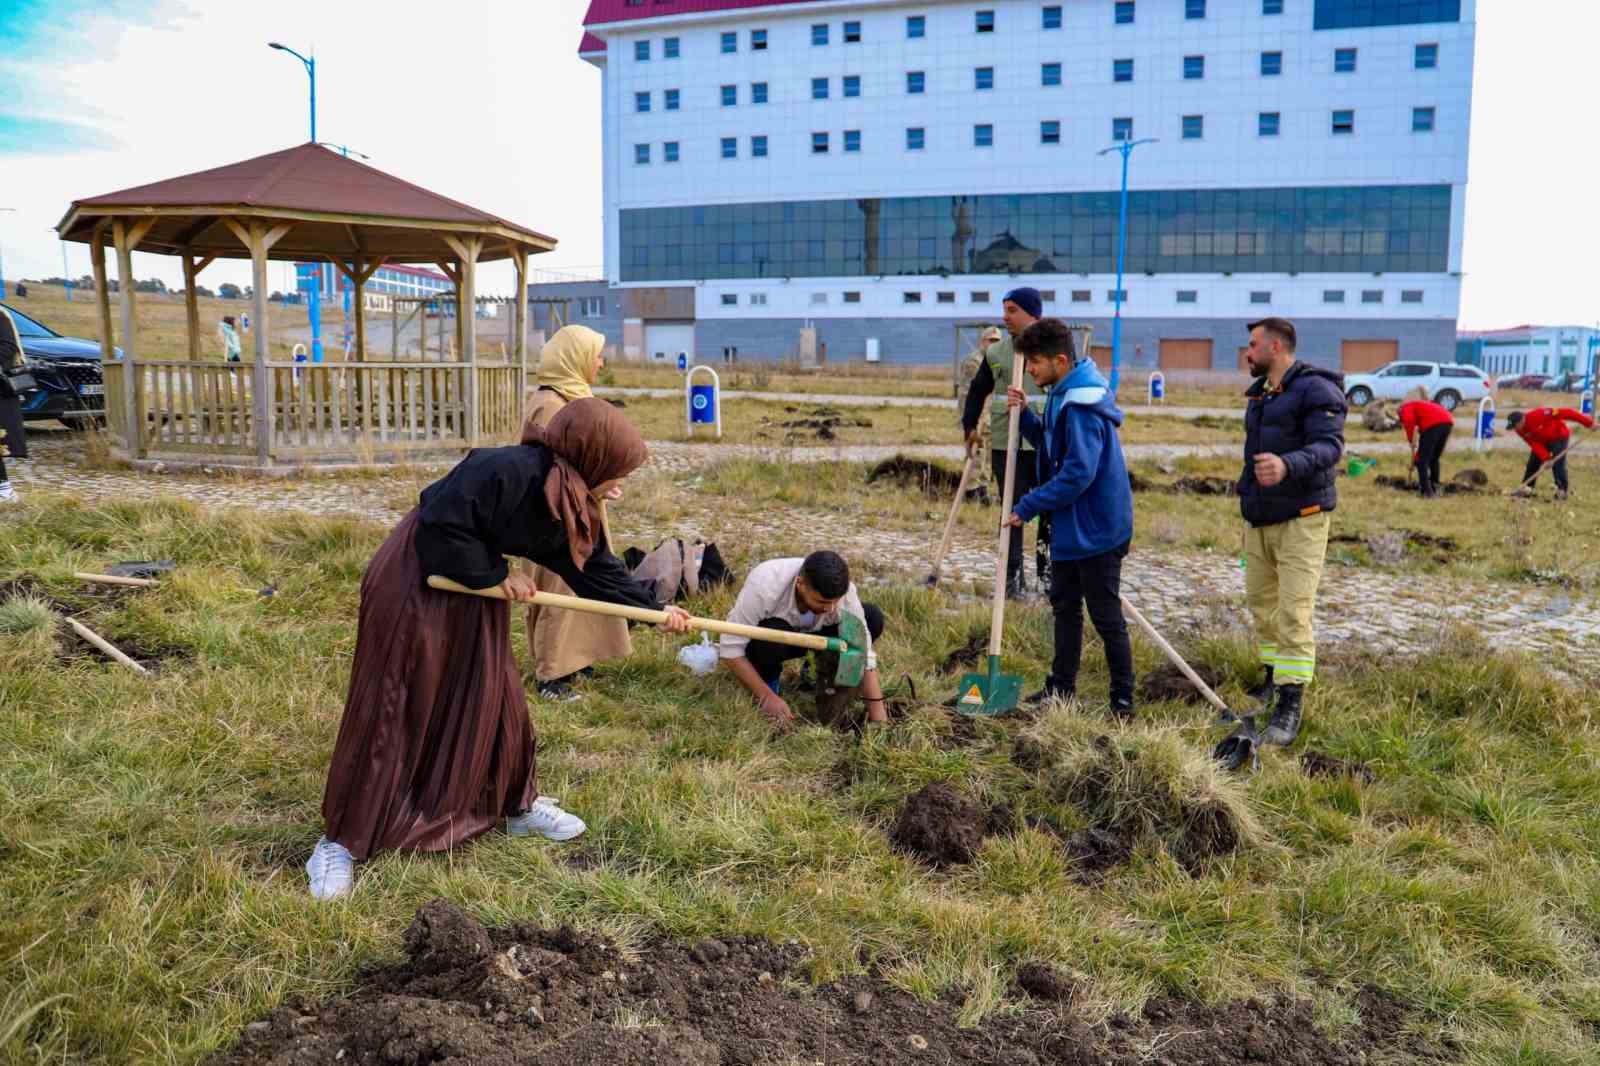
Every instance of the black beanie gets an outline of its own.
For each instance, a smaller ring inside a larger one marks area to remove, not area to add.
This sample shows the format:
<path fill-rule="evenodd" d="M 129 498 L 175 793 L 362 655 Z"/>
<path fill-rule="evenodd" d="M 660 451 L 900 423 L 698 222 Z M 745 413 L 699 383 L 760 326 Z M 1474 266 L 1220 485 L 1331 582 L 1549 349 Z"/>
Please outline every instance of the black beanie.
<path fill-rule="evenodd" d="M 1042 299 L 1038 290 L 1031 287 L 1018 287 L 1004 294 L 1003 300 L 1012 302 L 1035 319 L 1042 318 Z"/>

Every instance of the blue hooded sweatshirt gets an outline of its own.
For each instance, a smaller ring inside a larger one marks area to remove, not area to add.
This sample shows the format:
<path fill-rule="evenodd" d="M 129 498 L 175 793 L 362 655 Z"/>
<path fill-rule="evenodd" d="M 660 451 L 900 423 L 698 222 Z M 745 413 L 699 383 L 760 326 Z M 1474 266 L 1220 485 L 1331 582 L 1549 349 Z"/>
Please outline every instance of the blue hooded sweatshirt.
<path fill-rule="evenodd" d="M 1107 383 L 1091 360 L 1082 360 L 1047 392 L 1044 419 L 1024 407 L 1019 429 L 1036 448 L 1040 486 L 1015 503 L 1013 511 L 1025 521 L 1048 511 L 1051 515 L 1051 559 L 1057 561 L 1073 561 L 1109 552 L 1132 540 L 1134 504 L 1118 433 L 1124 415 L 1113 401 Z"/>

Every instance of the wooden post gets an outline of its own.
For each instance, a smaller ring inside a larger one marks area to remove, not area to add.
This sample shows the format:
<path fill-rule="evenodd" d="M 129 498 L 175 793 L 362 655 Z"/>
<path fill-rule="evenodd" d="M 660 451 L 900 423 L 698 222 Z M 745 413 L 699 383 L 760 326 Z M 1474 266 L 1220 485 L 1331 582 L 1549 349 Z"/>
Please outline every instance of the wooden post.
<path fill-rule="evenodd" d="M 197 273 L 195 266 L 195 258 L 190 252 L 184 251 L 181 256 L 185 287 L 186 326 L 188 360 L 197 362 L 200 358 L 199 333 L 199 319 L 197 297 L 195 290 Z"/>
<path fill-rule="evenodd" d="M 274 376 L 267 365 L 270 355 L 269 344 L 267 255 L 275 244 L 292 228 L 292 224 L 286 223 L 268 228 L 268 224 L 252 220 L 247 226 L 227 217 L 224 222 L 250 253 L 253 268 L 254 360 L 253 378 L 254 386 L 253 421 L 255 425 L 255 442 L 258 467 L 270 466 L 274 441 L 274 426 L 276 411 L 273 393 Z"/>
<path fill-rule="evenodd" d="M 516 365 L 525 372 L 527 361 L 528 333 L 527 271 L 528 262 L 526 250 L 519 247 L 514 249 L 512 258 L 515 273 L 516 293 L 513 308 L 514 313 L 512 321 L 514 332 L 513 350 Z"/>
<path fill-rule="evenodd" d="M 465 316 L 461 326 L 462 336 L 462 361 L 466 364 L 465 371 L 466 388 L 464 392 L 465 413 L 468 445 L 475 447 L 479 442 L 481 417 L 481 400 L 477 370 L 476 303 L 476 262 L 483 243 L 482 238 L 471 237 L 462 242 L 467 250 L 462 262 L 458 317 Z"/>
<path fill-rule="evenodd" d="M 105 258 L 104 230 L 102 225 L 97 225 L 93 232 L 90 243 L 91 261 L 99 313 L 102 363 L 116 362 Z"/>
<path fill-rule="evenodd" d="M 139 399 L 141 391 L 137 365 L 137 335 L 135 281 L 131 260 L 132 250 L 154 224 L 154 218 L 132 223 L 119 219 L 113 223 L 113 237 L 117 255 L 122 334 L 125 418 L 128 429 L 127 444 L 128 459 L 143 456 L 143 433 Z"/>

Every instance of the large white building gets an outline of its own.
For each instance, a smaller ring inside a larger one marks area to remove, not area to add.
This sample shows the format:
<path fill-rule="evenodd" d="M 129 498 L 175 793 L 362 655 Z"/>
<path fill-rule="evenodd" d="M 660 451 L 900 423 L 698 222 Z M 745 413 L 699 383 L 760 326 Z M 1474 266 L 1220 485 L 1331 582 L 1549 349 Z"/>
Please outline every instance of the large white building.
<path fill-rule="evenodd" d="M 1045 293 L 1047 313 L 1096 324 L 1096 345 L 1109 344 L 1116 281 L 1120 156 L 1101 151 L 1123 139 L 1155 138 L 1131 152 L 1122 357 L 1128 365 L 1234 369 L 1248 319 L 1280 314 L 1297 322 L 1303 357 L 1325 365 L 1364 369 L 1396 357 L 1452 359 L 1458 313 L 1476 0 L 922 0 L 591 0 L 580 54 L 603 70 L 605 293 L 625 351 L 780 357 L 794 353 L 802 327 L 813 325 L 830 358 L 860 358 L 873 338 L 887 360 L 948 359 L 956 322 L 996 318 L 1003 291 L 1027 283 Z"/>

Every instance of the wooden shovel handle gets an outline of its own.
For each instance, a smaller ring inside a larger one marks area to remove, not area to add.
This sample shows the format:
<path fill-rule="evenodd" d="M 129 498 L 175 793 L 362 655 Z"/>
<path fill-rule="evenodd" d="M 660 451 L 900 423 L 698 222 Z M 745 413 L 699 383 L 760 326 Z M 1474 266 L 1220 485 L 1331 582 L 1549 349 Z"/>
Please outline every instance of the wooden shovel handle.
<path fill-rule="evenodd" d="M 976 459 L 976 449 L 969 447 L 952 506 L 941 540 L 935 555 L 929 577 L 929 584 L 936 584 L 942 569 L 942 563 L 947 553 Z"/>
<path fill-rule="evenodd" d="M 72 576 L 79 580 L 96 583 L 143 588 L 155 587 L 159 582 L 154 579 L 141 578 L 79 572 L 75 572 Z"/>
<path fill-rule="evenodd" d="M 148 675 L 149 671 L 98 634 L 75 619 L 69 617 L 65 619 L 69 627 L 81 638 L 105 654 L 116 662 L 142 675 Z"/>
<path fill-rule="evenodd" d="M 988 654 L 992 658 L 999 656 L 1001 650 L 1011 527 L 1001 524 L 999 532 L 991 626 Z M 1009 410 L 1005 475 L 1003 481 L 1001 520 L 1006 519 L 1011 513 L 1014 497 L 1020 430 L 1021 406 Z M 1022 389 L 1024 359 L 1013 351 L 1012 388 Z"/>
<path fill-rule="evenodd" d="M 1160 649 L 1196 688 L 1217 710 L 1227 712 L 1229 708 L 1187 663 L 1179 653 L 1152 626 L 1124 594 L 1121 598 L 1122 609 Z"/>
<path fill-rule="evenodd" d="M 843 640 L 812 633 L 801 633 L 691 616 L 690 625 L 694 628 L 822 651 L 847 651 L 849 646 Z M 660 624 L 668 618 L 665 611 L 615 604 L 573 596 L 539 591 L 529 600 L 515 601 L 622 618 L 652 624 Z M 445 591 L 503 600 L 508 599 L 502 587 L 498 585 L 482 589 L 473 589 L 442 576 L 434 575 L 427 578 L 429 587 Z"/>

